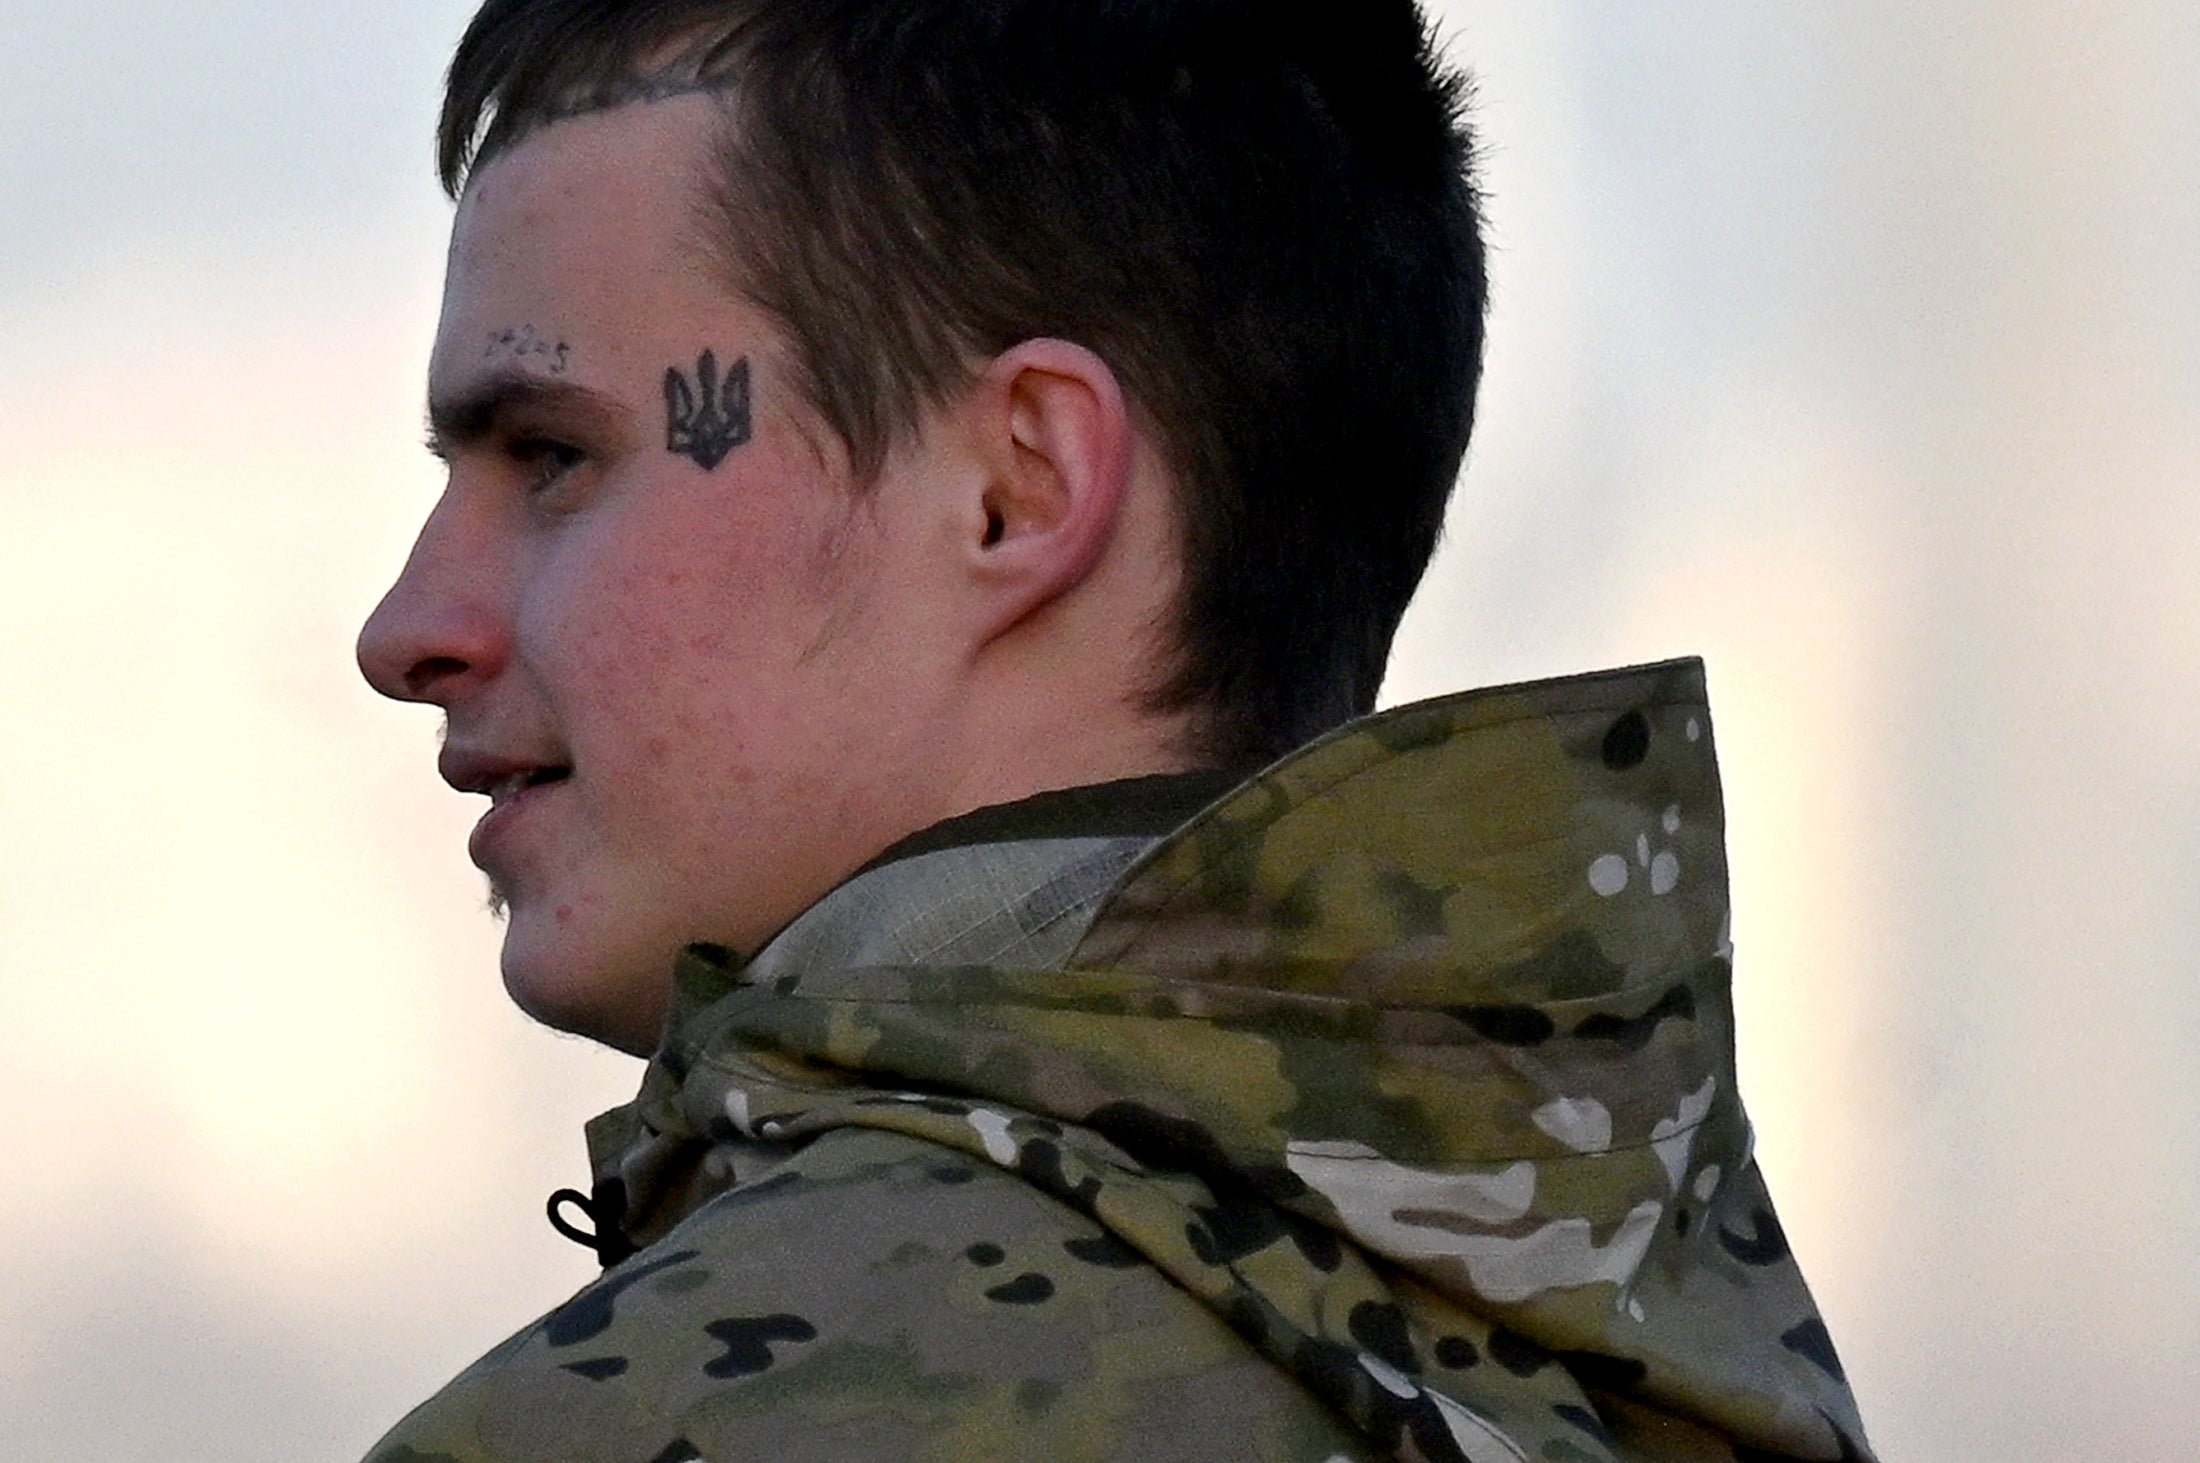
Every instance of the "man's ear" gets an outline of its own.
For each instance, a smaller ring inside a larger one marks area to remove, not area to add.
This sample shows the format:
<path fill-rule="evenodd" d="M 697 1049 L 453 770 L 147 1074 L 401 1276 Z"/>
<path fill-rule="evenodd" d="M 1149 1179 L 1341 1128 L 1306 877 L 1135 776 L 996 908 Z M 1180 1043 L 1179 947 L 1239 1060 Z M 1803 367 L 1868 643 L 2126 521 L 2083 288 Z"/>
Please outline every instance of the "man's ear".
<path fill-rule="evenodd" d="M 974 387 L 968 402 L 985 469 L 980 494 L 966 520 L 966 561 L 981 598 L 982 640 L 991 641 L 1080 585 L 1100 561 L 1121 519 L 1134 461 L 1134 437 L 1127 402 L 1112 369 L 1094 352 L 1066 341 L 1039 338 L 1018 344 L 992 361 Z"/>

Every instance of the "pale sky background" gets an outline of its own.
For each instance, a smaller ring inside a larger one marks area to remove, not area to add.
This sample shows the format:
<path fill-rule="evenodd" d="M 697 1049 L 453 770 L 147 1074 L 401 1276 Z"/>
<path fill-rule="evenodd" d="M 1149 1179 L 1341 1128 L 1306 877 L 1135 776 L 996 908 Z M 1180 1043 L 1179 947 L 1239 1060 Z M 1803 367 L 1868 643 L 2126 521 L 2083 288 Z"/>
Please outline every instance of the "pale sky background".
<path fill-rule="evenodd" d="M 1730 800 L 1743 1075 L 1766 1169 L 1888 1463 L 2190 1459 L 2200 1317 L 2200 14 L 2190 0 L 1449 0 L 1440 20 L 1480 77 L 1497 287 L 1484 425 L 1441 558 L 1403 636 L 1389 699 L 1688 652 L 1708 657 Z M 448 214 L 428 175 L 438 77 L 469 5 L 0 2 L 0 1174 L 0 1457 L 241 1463 L 350 1458 L 456 1369 L 588 1278 L 593 1262 L 542 1222 L 543 1195 L 585 1177 L 579 1123 L 630 1094 L 638 1066 L 530 1027 L 504 1004 L 464 833 L 476 810 L 433 777 L 433 714 L 377 703 L 351 670 L 349 644 L 437 489 L 417 421 Z"/>

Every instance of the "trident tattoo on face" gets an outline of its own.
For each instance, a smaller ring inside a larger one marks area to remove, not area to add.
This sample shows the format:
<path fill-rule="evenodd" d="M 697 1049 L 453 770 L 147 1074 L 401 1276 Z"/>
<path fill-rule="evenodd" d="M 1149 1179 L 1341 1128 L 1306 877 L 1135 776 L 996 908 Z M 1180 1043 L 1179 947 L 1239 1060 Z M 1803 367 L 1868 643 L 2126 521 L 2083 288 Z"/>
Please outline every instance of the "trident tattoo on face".
<path fill-rule="evenodd" d="M 732 450 L 748 442 L 751 435 L 750 364 L 746 356 L 725 372 L 722 382 L 715 353 L 706 349 L 699 358 L 693 383 L 678 367 L 667 369 L 664 386 L 668 420 L 668 450 L 689 457 L 706 471 L 714 470 Z"/>

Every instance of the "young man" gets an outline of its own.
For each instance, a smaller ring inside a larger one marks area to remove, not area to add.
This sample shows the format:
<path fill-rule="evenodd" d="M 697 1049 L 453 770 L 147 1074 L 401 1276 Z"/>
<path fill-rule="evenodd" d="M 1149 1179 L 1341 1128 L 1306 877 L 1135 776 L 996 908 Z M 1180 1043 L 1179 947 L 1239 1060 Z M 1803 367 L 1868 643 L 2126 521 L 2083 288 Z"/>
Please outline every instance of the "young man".
<path fill-rule="evenodd" d="M 1447 699 L 1364 721 L 1395 626 L 1430 554 L 1470 426 L 1484 289 L 1458 81 L 1441 73 L 1411 0 L 1345 6 L 1168 0 L 488 0 L 455 58 L 441 136 L 444 179 L 460 199 L 429 398 L 450 485 L 359 648 L 376 688 L 446 710 L 445 779 L 492 802 L 470 845 L 506 912 L 505 982 L 525 1010 L 652 1060 L 638 1101 L 591 1124 L 593 1234 L 607 1276 L 478 1363 L 397 1427 L 377 1461 L 905 1458 L 1864 1458 L 1853 1403 L 1763 1194 L 1731 1076 L 1719 800 L 1698 668 L 1686 663 Z"/>

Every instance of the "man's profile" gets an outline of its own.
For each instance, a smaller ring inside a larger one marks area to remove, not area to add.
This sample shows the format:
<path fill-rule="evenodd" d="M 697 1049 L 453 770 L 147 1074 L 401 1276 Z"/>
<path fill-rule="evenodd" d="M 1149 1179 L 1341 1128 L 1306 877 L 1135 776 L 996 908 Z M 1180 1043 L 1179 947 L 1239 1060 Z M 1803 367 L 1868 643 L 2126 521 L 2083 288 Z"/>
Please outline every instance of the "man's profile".
<path fill-rule="evenodd" d="M 554 1212 L 605 1260 L 605 1278 L 492 1352 L 396 1428 L 375 1460 L 866 1458 L 1865 1458 L 1841 1371 L 1763 1194 L 1732 1079 L 1719 796 L 1698 666 L 1683 662 L 1449 698 L 1368 718 L 1393 633 L 1432 551 L 1471 427 L 1485 285 L 1461 94 L 1410 0 L 1343 6 L 1181 0 L 487 0 L 454 59 L 440 136 L 443 179 L 459 201 L 428 395 L 449 485 L 359 647 L 376 688 L 444 710 L 443 777 L 491 800 L 469 846 L 504 912 L 506 987 L 540 1020 L 651 1059 L 640 1097 L 590 1125 L 594 1186 Z"/>

